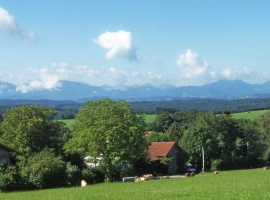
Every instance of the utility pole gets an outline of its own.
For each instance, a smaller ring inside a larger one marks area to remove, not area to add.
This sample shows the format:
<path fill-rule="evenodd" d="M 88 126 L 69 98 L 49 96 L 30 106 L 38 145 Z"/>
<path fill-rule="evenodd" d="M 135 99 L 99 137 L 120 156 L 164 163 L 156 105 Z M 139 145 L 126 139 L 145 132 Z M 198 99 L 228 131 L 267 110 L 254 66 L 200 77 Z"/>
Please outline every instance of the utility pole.
<path fill-rule="evenodd" d="M 204 173 L 205 168 L 204 161 L 204 148 L 202 146 L 202 167 L 203 165 L 202 170 L 203 175 Z"/>

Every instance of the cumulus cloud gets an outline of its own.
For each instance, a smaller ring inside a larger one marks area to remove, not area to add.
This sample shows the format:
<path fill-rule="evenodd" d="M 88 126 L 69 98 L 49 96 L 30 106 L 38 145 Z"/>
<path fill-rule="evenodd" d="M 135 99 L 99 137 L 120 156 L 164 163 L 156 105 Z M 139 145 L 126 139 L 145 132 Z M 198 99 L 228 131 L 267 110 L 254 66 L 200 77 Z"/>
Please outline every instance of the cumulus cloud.
<path fill-rule="evenodd" d="M 106 32 L 102 34 L 96 39 L 93 41 L 95 42 L 104 48 L 109 50 L 106 55 L 107 60 L 108 59 L 112 59 L 116 57 L 124 57 L 131 61 L 137 60 L 136 49 L 132 41 L 131 33 L 121 30 L 117 31 L 119 32 Z"/>
<path fill-rule="evenodd" d="M 21 30 L 20 26 L 17 23 L 14 18 L 14 16 L 10 15 L 8 11 L 1 7 L 0 8 L 0 29 L 6 31 L 10 33 L 14 33 Z"/>
<path fill-rule="evenodd" d="M 263 83 L 267 81 L 269 81 L 270 75 L 269 73 L 264 73 L 260 71 L 257 71 L 257 70 L 250 67 L 243 67 L 235 66 L 233 67 L 229 67 L 222 69 L 219 75 L 219 78 L 233 80 L 238 79 L 251 83 Z"/>
<path fill-rule="evenodd" d="M 190 78 L 196 77 L 204 75 L 207 71 L 209 67 L 208 63 L 201 60 L 201 59 L 197 53 L 193 53 L 190 49 L 188 49 L 185 55 L 179 55 L 177 61 L 177 65 L 180 69 L 182 73 L 180 74 L 185 77 Z"/>
<path fill-rule="evenodd" d="M 40 70 L 35 70 L 32 72 L 37 72 L 39 75 L 39 79 L 37 79 L 30 81 L 26 84 L 23 84 L 16 87 L 16 91 L 21 91 L 19 92 L 26 93 L 35 90 L 49 90 L 56 89 L 59 87 L 61 87 L 61 85 L 59 81 L 59 77 L 56 75 L 52 74 L 48 74 L 47 69 L 42 69 Z"/>
<path fill-rule="evenodd" d="M 18 37 L 22 40 L 25 41 L 29 41 L 36 40 L 38 39 L 32 30 L 30 30 L 26 33 L 24 33 L 22 29 L 18 23 L 16 21 L 13 15 L 12 15 L 6 10 L 4 8 L 0 7 L 0 30 L 7 32 Z"/>
<path fill-rule="evenodd" d="M 199 56 L 199 54 L 193 52 L 189 48 L 186 52 L 186 54 L 182 54 L 178 56 L 176 63 L 181 72 L 182 81 L 187 83 L 188 84 L 192 83 L 199 84 L 203 84 L 208 83 L 217 79 L 219 77 L 218 76 L 217 72 L 213 71 L 208 63 L 202 60 Z"/>

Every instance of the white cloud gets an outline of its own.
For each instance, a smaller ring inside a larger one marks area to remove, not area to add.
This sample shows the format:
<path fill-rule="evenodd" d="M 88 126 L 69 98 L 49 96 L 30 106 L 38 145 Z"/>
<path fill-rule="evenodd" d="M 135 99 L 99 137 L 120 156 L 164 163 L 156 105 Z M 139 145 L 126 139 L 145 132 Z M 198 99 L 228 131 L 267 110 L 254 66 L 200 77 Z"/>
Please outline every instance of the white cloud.
<path fill-rule="evenodd" d="M 11 15 L 8 11 L 1 7 L 0 8 L 0 30 L 4 31 L 17 36 L 18 37 L 22 40 L 25 41 L 31 41 L 36 40 L 38 39 L 32 30 L 29 30 L 28 33 L 23 33 L 23 31 L 22 29 L 16 21 L 13 15 Z"/>
<path fill-rule="evenodd" d="M 190 49 L 188 49 L 185 55 L 179 55 L 177 61 L 177 65 L 180 69 L 181 71 L 181 75 L 184 77 L 191 78 L 198 77 L 204 75 L 207 71 L 209 67 L 208 63 L 201 60 L 198 54 L 197 53 L 193 53 Z"/>
<path fill-rule="evenodd" d="M 14 18 L 14 16 L 10 15 L 8 11 L 1 7 L 0 8 L 0 29 L 6 31 L 10 33 L 14 33 L 21 30 L 21 29 L 17 23 Z"/>
<path fill-rule="evenodd" d="M 233 80 L 237 79 L 242 80 L 249 83 L 263 83 L 270 80 L 270 74 L 266 72 L 267 73 L 257 71 L 257 70 L 250 67 L 242 67 L 237 66 L 233 67 L 230 67 L 224 68 L 221 72 L 218 78 L 225 79 L 223 78 Z"/>
<path fill-rule="evenodd" d="M 21 91 L 22 93 L 26 93 L 30 91 L 37 90 L 49 90 L 56 89 L 59 87 L 61 87 L 61 85 L 59 82 L 59 77 L 56 75 L 52 74 L 48 74 L 47 69 L 43 69 L 36 71 L 37 70 L 33 70 L 34 73 L 37 72 L 39 76 L 39 79 L 37 79 L 30 81 L 26 84 L 23 84 L 16 87 L 16 91 Z"/>
<path fill-rule="evenodd" d="M 124 57 L 131 61 L 137 60 L 136 49 L 132 42 L 132 39 L 131 34 L 132 33 L 121 30 L 117 31 L 119 32 L 106 32 L 102 34 L 96 39 L 94 41 L 98 44 L 104 48 L 109 49 L 109 50 L 106 55 L 106 59 L 111 59 L 117 57 Z"/>
<path fill-rule="evenodd" d="M 232 77 L 232 68 L 226 68 L 222 70 L 221 75 L 226 78 L 229 79 L 233 78 Z"/>

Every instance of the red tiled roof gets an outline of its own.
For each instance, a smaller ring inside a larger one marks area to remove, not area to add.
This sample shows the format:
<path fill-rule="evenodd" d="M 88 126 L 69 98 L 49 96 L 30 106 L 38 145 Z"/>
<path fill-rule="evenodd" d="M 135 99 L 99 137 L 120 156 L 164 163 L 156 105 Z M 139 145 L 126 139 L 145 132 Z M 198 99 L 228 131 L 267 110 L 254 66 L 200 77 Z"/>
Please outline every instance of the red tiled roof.
<path fill-rule="evenodd" d="M 150 156 L 150 160 L 152 161 L 157 160 L 159 160 L 159 157 L 163 157 L 167 156 L 170 151 L 175 144 L 175 142 L 152 142 L 150 146 L 148 147 L 148 151 Z"/>

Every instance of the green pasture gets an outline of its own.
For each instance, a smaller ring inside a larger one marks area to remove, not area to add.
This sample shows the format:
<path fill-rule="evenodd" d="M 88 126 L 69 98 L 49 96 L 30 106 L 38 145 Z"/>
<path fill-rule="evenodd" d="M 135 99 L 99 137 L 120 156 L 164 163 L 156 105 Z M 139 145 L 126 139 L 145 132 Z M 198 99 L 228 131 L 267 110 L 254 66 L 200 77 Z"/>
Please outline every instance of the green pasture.
<path fill-rule="evenodd" d="M 267 111 L 269 110 L 259 110 L 257 111 L 244 112 L 238 113 L 234 113 L 233 116 L 235 119 L 248 119 L 253 120 L 260 115 L 261 115 Z"/>
<path fill-rule="evenodd" d="M 122 182 L 106 183 L 91 185 L 84 187 L 79 187 L 51 189 L 23 192 L 1 193 L 0 196 L 0 200 L 7 200 L 11 199 L 22 200 L 43 200 L 48 199 L 52 200 L 56 199 L 71 200 L 77 199 L 82 200 L 94 200 L 113 199 L 117 200 L 142 199 L 161 199 L 170 200 L 174 199 L 201 200 L 213 200 L 226 199 L 243 200 L 270 199 L 269 180 L 270 174 L 270 170 L 259 169 L 239 170 L 231 171 L 221 171 L 217 176 L 212 173 L 200 174 L 194 177 L 156 180 L 151 180 L 144 182 L 134 182 L 124 183 Z"/>
<path fill-rule="evenodd" d="M 58 120 L 63 122 L 67 125 L 65 126 L 72 130 L 73 127 L 72 127 L 74 123 L 74 119 L 67 119 L 63 120 Z"/>
<path fill-rule="evenodd" d="M 145 122 L 147 123 L 151 123 L 156 119 L 157 115 L 145 115 Z"/>

